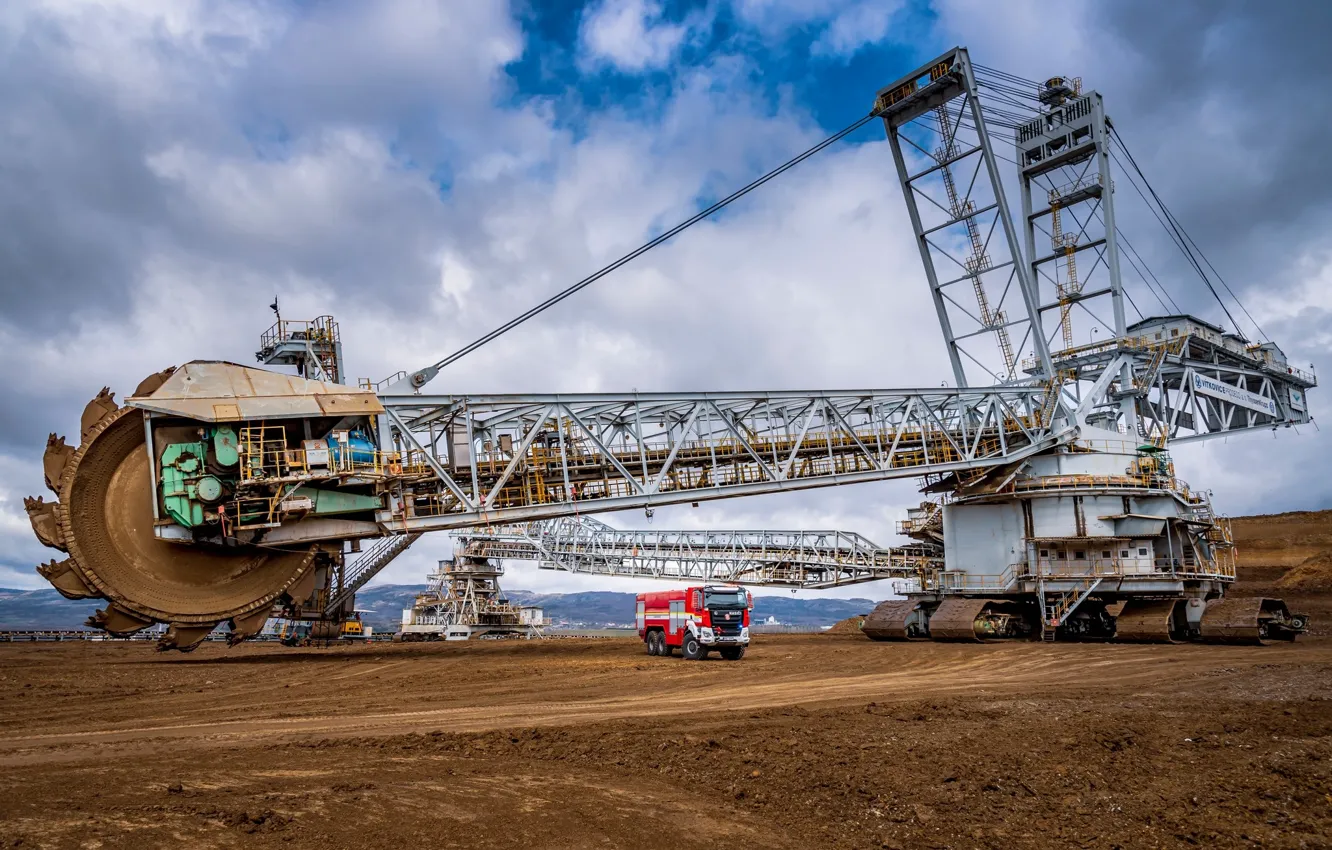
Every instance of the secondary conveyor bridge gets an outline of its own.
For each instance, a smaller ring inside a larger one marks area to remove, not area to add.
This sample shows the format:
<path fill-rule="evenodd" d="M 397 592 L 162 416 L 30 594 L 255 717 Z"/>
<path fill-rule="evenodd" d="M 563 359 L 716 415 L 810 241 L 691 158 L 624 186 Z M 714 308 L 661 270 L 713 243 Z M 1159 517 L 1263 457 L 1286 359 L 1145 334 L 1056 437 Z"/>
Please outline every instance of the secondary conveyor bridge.
<path fill-rule="evenodd" d="M 662 579 L 694 583 L 724 583 L 800 589 L 823 589 L 885 579 L 916 580 L 942 570 L 942 549 L 921 544 L 884 548 L 853 532 L 830 530 L 717 530 L 618 529 L 582 514 L 553 520 L 454 532 L 456 551 L 462 558 L 535 561 L 542 568 L 596 576 Z"/>

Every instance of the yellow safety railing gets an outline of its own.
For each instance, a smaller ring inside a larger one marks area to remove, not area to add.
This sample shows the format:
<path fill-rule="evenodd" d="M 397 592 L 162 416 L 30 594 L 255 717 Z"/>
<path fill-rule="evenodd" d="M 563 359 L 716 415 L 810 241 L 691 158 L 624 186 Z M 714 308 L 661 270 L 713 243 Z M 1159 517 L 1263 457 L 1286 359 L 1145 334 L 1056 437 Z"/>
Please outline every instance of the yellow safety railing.
<path fill-rule="evenodd" d="M 330 314 L 310 320 L 279 320 L 261 335 L 261 349 L 269 349 L 280 343 L 291 341 L 332 344 L 340 342 L 340 333 L 338 324 Z"/>
<path fill-rule="evenodd" d="M 402 452 L 358 449 L 345 445 L 333 447 L 321 440 L 319 448 L 309 452 L 303 447 L 289 447 L 285 427 L 274 425 L 254 425 L 241 428 L 238 437 L 238 447 L 241 460 L 241 477 L 243 481 L 309 479 L 349 474 L 388 477 L 427 475 L 432 471 L 422 451 Z"/>
<path fill-rule="evenodd" d="M 285 477 L 292 468 L 287 454 L 286 429 L 282 426 L 258 425 L 241 427 L 238 437 L 238 445 L 241 468 L 241 477 L 243 481 Z M 303 457 L 297 462 L 304 467 Z"/>

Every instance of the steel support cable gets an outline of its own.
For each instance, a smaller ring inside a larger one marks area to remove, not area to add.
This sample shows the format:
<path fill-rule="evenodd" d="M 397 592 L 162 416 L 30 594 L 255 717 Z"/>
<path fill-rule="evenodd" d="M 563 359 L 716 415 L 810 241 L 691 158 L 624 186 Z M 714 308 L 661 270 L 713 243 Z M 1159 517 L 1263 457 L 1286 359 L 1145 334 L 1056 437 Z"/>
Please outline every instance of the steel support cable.
<path fill-rule="evenodd" d="M 1116 235 L 1126 248 L 1125 256 L 1132 262 L 1135 257 L 1138 262 L 1134 264 L 1134 268 L 1138 270 L 1144 281 L 1160 302 L 1164 298 L 1165 302 L 1169 302 L 1169 308 L 1176 313 L 1182 312 L 1164 285 L 1159 280 L 1141 253 L 1130 243 L 1123 231 L 1116 227 Z M 1163 302 L 1161 307 L 1166 308 L 1167 304 Z M 1142 269 L 1137 269 L 1140 264 Z"/>
<path fill-rule="evenodd" d="M 1014 106 L 1037 113 L 1039 108 L 1026 102 L 1040 103 L 1039 98 L 1036 94 L 1007 85 L 979 78 L 977 82 L 978 87 L 989 90 L 1008 98 Z"/>
<path fill-rule="evenodd" d="M 1125 251 L 1124 257 L 1138 274 L 1148 289 L 1154 296 L 1163 309 L 1172 310 L 1176 313 L 1182 312 L 1170 297 L 1168 292 L 1163 290 L 1159 294 L 1146 275 L 1152 271 L 1148 268 L 1144 274 L 1145 260 L 1142 267 L 1135 261 L 1135 252 Z M 1119 240 L 1127 246 L 1127 241 L 1117 227 L 1116 232 Z M 1170 306 L 1167 305 L 1166 300 L 1170 301 Z M 1163 292 L 1166 299 L 1161 298 Z M 1124 294 L 1128 294 L 1127 287 Z M 1153 272 L 1152 277 L 1155 277 Z"/>
<path fill-rule="evenodd" d="M 1246 306 L 1233 291 L 1228 284 L 1187 232 L 1183 230 L 1181 225 L 1181 231 L 1197 251 L 1198 255 L 1213 273 L 1222 286 L 1232 297 L 1245 315 L 1253 324 L 1259 335 L 1261 342 L 1270 339 L 1253 316 L 1249 312 Z M 1167 209 L 1167 213 L 1177 224 L 1177 220 Z"/>
<path fill-rule="evenodd" d="M 1172 310 L 1176 313 L 1182 312 L 1145 260 L 1130 242 L 1122 230 L 1117 225 L 1115 231 L 1118 239 L 1125 249 L 1122 255 L 1137 273 L 1146 287 L 1161 305 L 1163 309 Z M 1093 212 L 1096 219 L 1104 228 L 1104 220 L 1099 212 Z M 1128 294 L 1127 287 L 1124 294 Z"/>
<path fill-rule="evenodd" d="M 1197 263 L 1197 258 L 1200 258 L 1215 275 L 1217 280 L 1239 307 L 1253 324 L 1253 328 L 1255 328 L 1260 337 L 1268 337 L 1263 331 L 1263 326 L 1259 325 L 1244 303 L 1230 286 L 1216 269 L 1211 260 L 1208 260 L 1207 256 L 1188 233 L 1175 215 L 1168 208 L 1152 188 L 1150 183 L 1147 183 L 1147 177 L 1143 175 L 1142 169 L 1138 168 L 1138 164 L 1134 160 L 1134 156 L 1128 149 L 1128 145 L 1124 144 L 1124 139 L 1113 127 L 1110 132 L 1114 133 L 1116 143 L 1118 143 L 1120 149 L 1132 164 L 1139 177 L 1142 177 L 1143 183 L 1147 185 L 1147 190 L 1154 198 L 1162 211 L 1166 216 L 1167 220 L 1179 238 L 1180 242 L 1188 242 L 1184 245 L 1180 245 L 1180 248 L 1192 258 L 1193 264 L 1205 278 L 1205 274 Z M 1231 321 L 1237 325 L 1240 322 L 1235 322 L 1235 318 L 1231 317 Z M 1216 290 L 1212 289 L 1212 294 L 1216 294 Z M 1220 296 L 1217 296 L 1217 300 L 1220 300 Z M 1228 309 L 1226 314 L 1229 315 Z"/>
<path fill-rule="evenodd" d="M 1011 73 L 973 63 L 973 67 L 977 73 L 977 80 L 978 86 L 991 89 L 1005 104 L 1021 109 L 1029 110 L 1033 116 L 1038 116 L 1042 113 L 1039 108 L 1021 102 L 1018 98 L 1024 99 L 1039 103 L 1040 99 L 1037 93 L 1042 86 L 1039 82 L 1026 79 Z M 1173 308 L 1178 313 L 1180 310 L 1169 293 L 1156 277 L 1144 258 L 1136 251 L 1120 229 L 1116 227 L 1116 234 L 1128 250 L 1126 257 L 1133 268 L 1137 271 L 1145 286 L 1165 310 Z M 1235 298 L 1234 294 L 1221 278 L 1212 265 L 1204 256 L 1204 260 L 1221 281 L 1231 296 Z M 1133 301 L 1130 293 L 1125 289 L 1125 295 L 1139 315 L 1143 315 Z M 1236 301 L 1252 321 L 1252 317 L 1239 299 L 1235 297 Z M 1002 113 L 1008 120 L 1013 120 L 1013 113 L 1003 109 Z M 1015 165 L 1017 162 L 997 154 L 1000 158 Z M 1125 149 L 1126 156 L 1128 152 L 1120 138 L 1119 145 Z M 1167 300 L 1171 306 L 1167 308 Z M 1260 335 L 1263 332 L 1259 326 Z M 1259 327 L 1255 321 L 1255 327 Z"/>
<path fill-rule="evenodd" d="M 1118 133 L 1112 129 L 1113 137 L 1129 161 L 1132 168 L 1160 209 L 1159 215 L 1130 176 L 1130 181 L 1158 220 L 1167 231 L 1218 302 L 1234 329 L 1238 331 L 1239 325 L 1196 257 L 1184 240 L 1180 230 L 1171 219 L 1168 211 L 1126 147 Z"/>
<path fill-rule="evenodd" d="M 981 65 L 973 62 L 972 67 L 978 74 L 982 74 L 1004 79 L 1012 83 L 1024 86 L 1030 86 L 1039 90 L 1043 84 L 1038 81 L 1025 78 L 1007 71 L 1002 70 L 991 66 Z"/>
<path fill-rule="evenodd" d="M 995 67 L 973 62 L 972 65 L 974 69 L 996 75 L 1008 78 L 1018 82 L 1035 84 L 1036 81 L 1027 79 L 1008 71 Z"/>
<path fill-rule="evenodd" d="M 1221 285 L 1231 297 L 1254 326 L 1258 333 L 1260 339 L 1269 339 L 1264 331 L 1248 310 L 1243 302 L 1231 288 L 1192 237 L 1183 227 L 1176 216 L 1162 202 L 1161 207 L 1163 212 L 1182 237 L 1188 243 L 1192 250 L 1211 271 Z M 1131 161 L 1131 156 L 1120 138 L 1119 144 Z"/>
<path fill-rule="evenodd" d="M 1145 314 L 1138 308 L 1129 291 L 1125 288 L 1123 291 L 1124 296 L 1137 314 L 1140 320 L 1146 318 Z"/>
<path fill-rule="evenodd" d="M 1160 212 L 1139 186 L 1132 173 L 1124 165 L 1118 154 L 1111 150 L 1111 156 L 1115 162 L 1125 174 L 1130 184 L 1156 219 L 1166 232 L 1173 244 L 1188 256 L 1187 250 L 1180 241 L 1177 235 L 1171 228 Z"/>
<path fill-rule="evenodd" d="M 419 387 L 437 372 L 576 293 L 718 211 L 864 126 L 880 114 L 873 111 L 722 199 L 716 202 L 609 264 L 556 294 L 427 368 L 412 375 L 412 383 Z"/>
<path fill-rule="evenodd" d="M 1178 313 L 1180 309 L 1164 286 L 1159 280 L 1144 259 L 1131 244 L 1121 229 L 1117 227 L 1115 232 L 1131 254 L 1134 255 L 1126 257 L 1142 279 L 1149 291 L 1164 308 L 1171 309 Z M 997 152 L 993 152 L 995 157 L 1007 163 L 1020 167 L 1019 163 L 1015 160 Z M 1150 207 L 1150 203 L 1142 193 L 1141 189 L 1130 179 L 1131 184 L 1143 199 Z M 962 126 L 975 130 L 970 123 L 963 119 Z M 986 112 L 987 116 L 991 115 L 995 110 L 987 107 Z M 1158 221 L 1165 227 L 1165 222 L 1157 215 Z M 1002 125 L 1002 122 L 997 122 L 991 119 L 990 124 L 998 124 Z M 1033 110 L 1033 114 L 1038 115 L 1040 114 L 1038 110 Z M 1136 256 L 1138 263 L 1132 262 Z M 1140 263 L 1143 268 L 1138 268 Z M 1168 308 L 1166 302 L 1170 302 Z M 1124 294 L 1128 295 L 1127 289 Z M 1144 274 L 1144 268 L 1147 272 Z"/>

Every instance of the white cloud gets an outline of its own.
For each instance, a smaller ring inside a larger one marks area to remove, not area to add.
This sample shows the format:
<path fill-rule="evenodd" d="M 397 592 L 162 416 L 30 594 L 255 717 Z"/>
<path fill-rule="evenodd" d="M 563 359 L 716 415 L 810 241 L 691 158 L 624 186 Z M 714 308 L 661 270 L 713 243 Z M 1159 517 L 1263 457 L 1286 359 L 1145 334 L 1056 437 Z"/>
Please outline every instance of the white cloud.
<path fill-rule="evenodd" d="M 693 27 L 701 25 L 705 17 L 695 14 L 685 23 L 672 23 L 664 20 L 662 5 L 654 0 L 603 0 L 584 11 L 580 31 L 580 39 L 584 53 L 583 62 L 590 67 L 606 64 L 624 72 L 635 73 L 662 68 L 672 60 Z"/>
<path fill-rule="evenodd" d="M 902 3 L 892 3 L 881 0 L 863 0 L 841 10 L 829 21 L 827 28 L 814 43 L 811 49 L 814 54 L 845 56 L 853 54 L 862 47 L 880 42 L 890 34 L 890 27 L 895 15 L 900 11 Z"/>
<path fill-rule="evenodd" d="M 890 37 L 894 20 L 905 4 L 900 0 L 735 0 L 735 10 L 738 18 L 754 27 L 767 39 L 778 39 L 798 31 L 811 31 L 817 34 L 811 45 L 811 54 L 828 57 L 849 57 L 865 46 L 878 43 Z"/>
<path fill-rule="evenodd" d="M 124 110 L 141 113 L 186 100 L 215 85 L 244 66 L 255 52 L 270 44 L 283 28 L 284 18 L 266 4 L 246 1 L 222 4 L 198 0 L 111 0 L 102 3 L 91 0 L 18 0 L 0 14 L 0 32 L 14 40 L 29 38 L 38 40 L 44 50 L 56 54 L 70 72 L 100 88 Z"/>

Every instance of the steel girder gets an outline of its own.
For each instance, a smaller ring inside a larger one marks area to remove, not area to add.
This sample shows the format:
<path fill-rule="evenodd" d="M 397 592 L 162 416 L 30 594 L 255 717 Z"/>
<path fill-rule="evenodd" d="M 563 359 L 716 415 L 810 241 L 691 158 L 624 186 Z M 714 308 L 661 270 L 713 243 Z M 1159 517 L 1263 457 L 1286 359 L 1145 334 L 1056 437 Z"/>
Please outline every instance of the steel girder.
<path fill-rule="evenodd" d="M 1191 336 L 1178 338 L 1167 344 L 1146 345 L 1139 340 L 1117 340 L 1086 347 L 1056 359 L 1056 367 L 1075 372 L 1079 380 L 1064 384 L 1065 403 L 1086 415 L 1096 411 L 1117 420 L 1125 398 L 1136 402 L 1139 437 L 1172 443 L 1187 443 L 1245 431 L 1297 426 L 1311 421 L 1304 392 L 1317 384 L 1313 375 L 1282 364 L 1270 364 Z M 1126 366 L 1132 382 L 1127 388 L 1121 385 Z"/>
<path fill-rule="evenodd" d="M 1054 430 L 1050 391 L 1044 385 L 979 389 L 879 390 L 823 392 L 695 393 L 486 396 L 382 396 L 389 434 L 426 474 L 404 484 L 391 509 L 381 513 L 380 524 L 389 532 L 427 531 L 793 490 L 859 482 L 977 470 L 1007 464 L 1073 439 L 1073 429 Z"/>
<path fill-rule="evenodd" d="M 463 556 L 538 561 L 542 568 L 594 575 L 814 589 L 820 589 L 890 578 L 915 578 L 943 567 L 941 557 L 922 546 L 883 548 L 858 534 L 834 530 L 782 531 L 620 530 L 583 515 L 552 520 L 455 532 Z"/>

